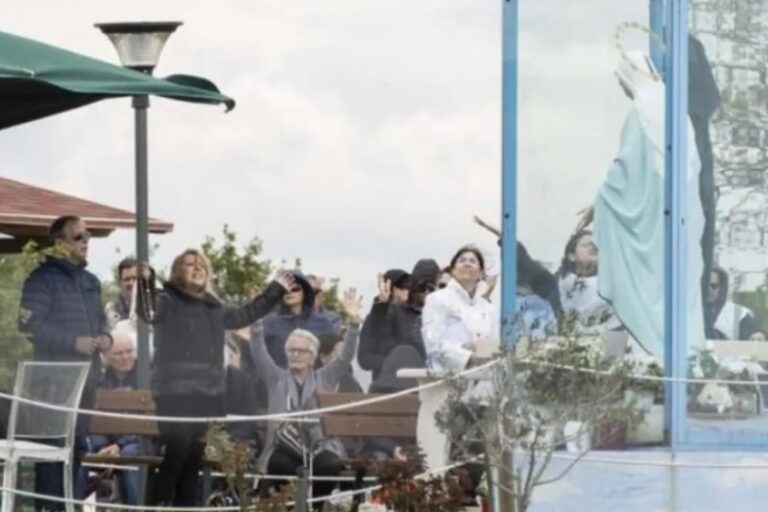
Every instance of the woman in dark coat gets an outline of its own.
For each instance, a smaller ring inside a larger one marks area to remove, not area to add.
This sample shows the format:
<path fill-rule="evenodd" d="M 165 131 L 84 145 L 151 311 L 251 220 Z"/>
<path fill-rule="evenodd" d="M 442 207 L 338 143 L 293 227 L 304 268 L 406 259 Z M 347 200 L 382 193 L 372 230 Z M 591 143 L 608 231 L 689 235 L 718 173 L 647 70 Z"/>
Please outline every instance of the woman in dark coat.
<path fill-rule="evenodd" d="M 284 293 L 293 286 L 292 277 L 285 275 L 280 276 L 268 286 L 264 293 L 242 307 L 225 306 L 210 290 L 210 264 L 200 251 L 191 249 L 184 252 L 174 260 L 169 281 L 165 283 L 162 291 L 154 293 L 154 273 L 144 269 L 139 286 L 138 314 L 144 321 L 154 326 L 154 354 L 151 379 L 151 387 L 159 416 L 202 417 L 223 416 L 226 375 L 224 360 L 225 331 L 242 328 L 263 317 L 279 303 Z M 177 423 L 160 422 L 161 439 L 165 447 L 164 457 L 153 485 L 154 490 L 151 502 L 156 505 L 193 506 L 197 504 L 199 470 L 203 455 L 204 446 L 202 441 L 207 425 L 203 423 Z"/>

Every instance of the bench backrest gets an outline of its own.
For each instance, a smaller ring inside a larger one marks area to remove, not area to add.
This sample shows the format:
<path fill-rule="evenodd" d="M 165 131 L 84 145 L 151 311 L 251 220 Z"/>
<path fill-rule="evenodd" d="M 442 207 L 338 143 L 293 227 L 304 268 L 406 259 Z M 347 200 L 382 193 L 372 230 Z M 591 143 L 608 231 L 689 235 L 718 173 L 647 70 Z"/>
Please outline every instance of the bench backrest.
<path fill-rule="evenodd" d="M 417 395 L 407 395 L 384 401 L 325 414 L 321 416 L 321 424 L 325 435 L 329 437 L 380 437 L 415 438 L 418 412 L 420 403 Z M 344 405 L 385 395 L 377 394 L 351 393 L 317 393 L 317 405 L 322 408 Z"/>
<path fill-rule="evenodd" d="M 156 411 L 156 406 L 149 390 L 120 390 L 101 389 L 97 390 L 94 408 L 100 411 L 128 413 L 142 415 L 154 415 Z M 98 416 L 92 416 L 90 426 L 90 434 L 115 435 L 131 435 L 155 436 L 159 435 L 158 424 L 154 419 L 136 420 Z"/>

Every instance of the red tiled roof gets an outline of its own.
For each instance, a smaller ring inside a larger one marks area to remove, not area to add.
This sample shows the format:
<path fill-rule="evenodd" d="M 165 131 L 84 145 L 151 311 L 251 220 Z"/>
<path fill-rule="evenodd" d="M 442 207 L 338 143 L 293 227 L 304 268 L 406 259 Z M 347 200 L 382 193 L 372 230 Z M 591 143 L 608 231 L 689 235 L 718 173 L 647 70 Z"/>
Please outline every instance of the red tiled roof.
<path fill-rule="evenodd" d="M 76 215 L 82 218 L 93 231 L 100 232 L 105 235 L 117 228 L 135 228 L 134 213 L 94 202 L 0 177 L 0 233 L 5 233 L 12 236 L 45 234 L 50 223 L 58 217 L 64 215 Z M 172 231 L 174 224 L 150 218 L 149 229 L 151 233 L 162 234 Z"/>

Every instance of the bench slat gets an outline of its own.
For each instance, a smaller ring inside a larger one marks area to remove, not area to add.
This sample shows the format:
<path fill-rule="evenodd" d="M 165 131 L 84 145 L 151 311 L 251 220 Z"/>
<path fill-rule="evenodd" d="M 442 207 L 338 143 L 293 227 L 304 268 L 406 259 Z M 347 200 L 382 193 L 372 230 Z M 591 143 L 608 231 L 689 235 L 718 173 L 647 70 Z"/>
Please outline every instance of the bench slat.
<path fill-rule="evenodd" d="M 420 404 L 418 396 L 414 395 L 406 395 L 375 403 L 356 407 L 337 412 L 328 413 L 328 415 L 382 415 L 389 416 L 393 415 L 408 416 L 417 415 Z M 318 407 L 323 408 L 343 405 L 386 395 L 378 394 L 347 393 L 317 393 Z"/>
<path fill-rule="evenodd" d="M 414 438 L 416 432 L 417 416 L 409 416 L 353 415 L 334 414 L 322 417 L 321 422 L 325 435 L 329 437 L 385 437 Z"/>
<path fill-rule="evenodd" d="M 106 411 L 133 412 L 154 413 L 156 409 L 154 401 L 149 390 L 120 390 L 100 389 L 96 391 L 95 406 L 96 409 Z"/>
<path fill-rule="evenodd" d="M 91 418 L 90 430 L 89 434 L 114 435 L 129 435 L 152 436 L 159 436 L 159 431 L 157 422 L 152 419 L 142 420 L 120 419 L 100 416 Z"/>
<path fill-rule="evenodd" d="M 92 454 L 89 454 L 84 456 L 82 460 L 87 463 L 102 464 L 131 465 L 141 465 L 156 466 L 162 464 L 163 457 L 150 455 L 144 456 L 126 456 L 122 455 L 118 456 L 112 456 Z"/>

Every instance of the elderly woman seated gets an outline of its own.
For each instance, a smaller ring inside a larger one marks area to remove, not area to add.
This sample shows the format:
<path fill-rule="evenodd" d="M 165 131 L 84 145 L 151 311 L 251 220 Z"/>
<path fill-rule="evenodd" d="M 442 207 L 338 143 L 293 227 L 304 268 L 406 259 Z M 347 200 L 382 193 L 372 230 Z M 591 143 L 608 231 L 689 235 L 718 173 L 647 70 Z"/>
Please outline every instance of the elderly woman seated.
<path fill-rule="evenodd" d="M 297 329 L 290 334 L 285 345 L 288 368 L 284 369 L 277 366 L 265 348 L 262 323 L 254 324 L 250 346 L 256 374 L 266 382 L 268 387 L 268 414 L 276 414 L 297 411 L 317 409 L 316 392 L 334 392 L 346 373 L 355 353 L 360 321 L 361 301 L 353 290 L 347 290 L 343 298 L 343 306 L 349 322 L 343 348 L 338 357 L 319 369 L 314 368 L 319 349 L 319 340 L 309 331 Z M 312 458 L 314 476 L 337 476 L 343 468 L 340 459 L 346 455 L 340 440 L 324 438 L 321 426 L 315 423 L 286 422 L 272 422 L 268 424 L 264 449 L 259 460 L 259 470 L 270 475 L 282 475 L 295 476 L 298 468 L 302 466 L 309 467 L 309 459 Z M 334 487 L 334 482 L 320 482 L 314 485 L 314 496 L 328 494 Z M 262 492 L 274 486 L 274 482 L 267 482 Z"/>

